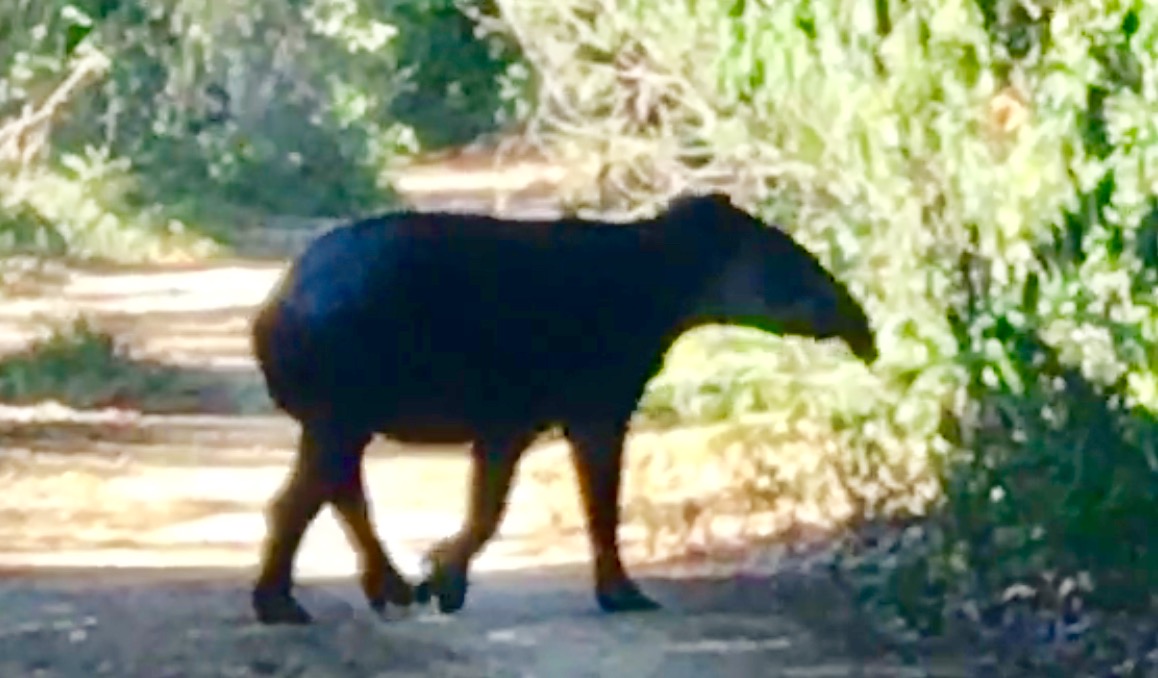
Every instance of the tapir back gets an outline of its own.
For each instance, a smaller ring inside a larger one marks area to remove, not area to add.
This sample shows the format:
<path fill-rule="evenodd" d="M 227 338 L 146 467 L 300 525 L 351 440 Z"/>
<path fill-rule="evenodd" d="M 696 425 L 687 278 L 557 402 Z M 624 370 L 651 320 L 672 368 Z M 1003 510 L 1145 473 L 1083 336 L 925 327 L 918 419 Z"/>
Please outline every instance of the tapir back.
<path fill-rule="evenodd" d="M 710 257 L 661 246 L 647 224 L 600 226 L 576 221 L 514 222 L 472 215 L 403 213 L 339 228 L 321 237 L 296 261 L 259 315 L 254 327 L 255 350 L 275 402 L 297 418 L 342 416 L 402 439 L 467 439 L 486 426 L 554 422 L 576 412 L 632 407 L 647 379 L 652 376 Z"/>

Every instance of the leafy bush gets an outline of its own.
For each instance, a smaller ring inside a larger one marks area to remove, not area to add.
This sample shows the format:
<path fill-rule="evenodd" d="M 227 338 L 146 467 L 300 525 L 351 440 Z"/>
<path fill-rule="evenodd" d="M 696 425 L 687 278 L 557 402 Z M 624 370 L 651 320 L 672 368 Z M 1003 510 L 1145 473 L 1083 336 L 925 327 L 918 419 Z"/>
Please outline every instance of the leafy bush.
<path fill-rule="evenodd" d="M 1107 611 L 1127 600 L 1153 605 L 1153 541 L 1143 528 L 1158 517 L 1158 472 L 1151 446 L 1158 377 L 1153 355 L 1158 320 L 1155 179 L 1157 10 L 1141 2 L 1086 3 L 817 1 L 768 4 L 741 0 L 660 5 L 634 0 L 599 6 L 580 0 L 553 3 L 507 0 L 498 2 L 508 33 L 518 38 L 541 83 L 530 129 L 563 161 L 594 158 L 593 189 L 573 199 L 600 209 L 652 205 L 686 186 L 723 186 L 769 218 L 784 224 L 867 300 L 880 334 L 882 357 L 872 376 L 844 380 L 852 368 L 836 369 L 847 389 L 802 387 L 833 364 L 819 349 L 800 348 L 807 359 L 784 359 L 785 341 L 721 365 L 723 374 L 680 381 L 679 355 L 649 391 L 647 404 L 658 413 L 677 409 L 712 418 L 747 410 L 774 410 L 773 421 L 743 431 L 753 453 L 819 429 L 838 442 L 818 469 L 838 476 L 863 520 L 936 514 L 937 520 L 903 538 L 901 550 L 854 566 L 870 597 L 918 632 L 938 631 L 961 598 L 988 604 L 1032 577 L 1086 582 L 1103 592 L 1086 600 Z M 912 489 L 931 477 L 940 491 L 918 501 Z M 686 355 L 727 354 L 734 337 Z M 884 570 L 870 586 L 867 570 Z"/>
<path fill-rule="evenodd" d="M 0 401 L 28 406 L 52 400 L 77 409 L 117 407 L 151 413 L 210 412 L 240 414 L 268 413 L 273 410 L 259 375 L 252 373 L 225 373 L 211 369 L 201 370 L 172 365 L 141 358 L 120 338 L 102 329 L 84 315 L 67 321 L 47 324 L 41 336 L 19 352 L 3 356 L 0 360 Z"/>
<path fill-rule="evenodd" d="M 278 214 L 298 217 L 349 216 L 394 203 L 387 172 L 399 159 L 422 148 L 465 142 L 518 114 L 519 54 L 511 41 L 474 35 L 472 15 L 490 10 L 483 4 L 438 0 L 389 6 L 355 0 L 309 0 L 297 3 L 110 0 L 19 2 L 0 12 L 0 173 L 59 167 L 63 160 L 96 150 L 137 181 L 134 190 L 138 207 L 228 240 L 229 230 Z M 67 211 L 87 209 L 65 203 Z"/>
<path fill-rule="evenodd" d="M 99 407 L 113 404 L 118 400 L 147 392 L 171 388 L 171 376 L 158 370 L 150 370 L 135 363 L 123 345 L 112 336 L 93 327 L 85 317 L 79 317 L 68 323 L 48 328 L 45 336 L 20 353 L 5 357 L 0 363 L 0 399 L 12 403 L 31 403 L 47 399 L 57 399 L 78 407 Z"/>
<path fill-rule="evenodd" d="M 161 261 L 177 257 L 202 257 L 217 251 L 217 245 L 203 235 L 193 232 L 182 222 L 168 216 L 160 206 L 148 203 L 140 195 L 138 176 L 129 170 L 128 161 L 109 159 L 106 154 L 89 149 L 84 155 L 62 155 L 58 168 L 37 168 L 0 182 L 4 192 L 0 204 L 0 250 L 8 254 L 24 254 L 45 257 L 67 257 L 94 260 L 139 261 Z"/>

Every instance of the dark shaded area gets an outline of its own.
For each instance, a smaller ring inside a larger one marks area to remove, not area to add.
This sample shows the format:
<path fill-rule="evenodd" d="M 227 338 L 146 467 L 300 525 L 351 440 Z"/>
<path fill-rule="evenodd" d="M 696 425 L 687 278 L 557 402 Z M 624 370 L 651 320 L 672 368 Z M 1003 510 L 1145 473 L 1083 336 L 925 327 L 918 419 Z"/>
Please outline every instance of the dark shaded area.
<path fill-rule="evenodd" d="M 1043 272 L 1023 271 L 1013 283 L 998 283 L 993 261 L 968 253 L 958 260 L 963 301 L 949 315 L 960 351 L 956 359 L 964 369 L 966 400 L 942 417 L 941 436 L 951 444 L 942 469 L 944 500 L 931 515 L 882 543 L 855 543 L 845 554 L 843 573 L 849 589 L 895 638 L 898 645 L 918 648 L 930 642 L 969 642 L 987 662 L 986 675 L 1151 675 L 1121 672 L 1122 667 L 1143 666 L 1158 656 L 1158 628 L 1152 624 L 1158 573 L 1158 474 L 1154 473 L 1152 442 L 1158 435 L 1158 419 L 1131 396 L 1130 369 L 1095 378 L 1064 359 L 1045 337 L 1051 316 L 1039 302 L 1051 277 L 1077 276 L 1061 262 Z M 1079 297 L 1077 307 L 1064 317 L 1077 322 L 1096 316 L 1111 335 L 1121 363 L 1130 366 L 1149 346 L 1136 327 L 1098 317 Z"/>
<path fill-rule="evenodd" d="M 560 644 L 573 645 L 578 658 L 584 657 L 583 638 L 595 633 L 600 639 L 620 638 L 616 652 L 628 653 L 634 637 L 654 642 L 656 629 L 671 645 L 737 644 L 736 650 L 686 652 L 670 649 L 658 667 L 638 666 L 631 675 L 693 678 L 708 668 L 720 676 L 778 675 L 785 667 L 805 676 L 809 667 L 876 667 L 876 675 L 895 675 L 900 666 L 879 648 L 850 614 L 850 605 L 818 575 L 792 573 L 773 576 L 679 577 L 653 572 L 639 577 L 664 603 L 667 610 L 652 616 L 612 618 L 599 614 L 589 597 L 587 568 L 565 565 L 479 575 L 473 605 L 455 616 L 455 624 L 419 637 L 414 632 L 427 625 L 417 619 L 376 620 L 364 610 L 350 581 L 310 579 L 301 586 L 301 597 L 316 611 L 318 623 L 307 631 L 282 632 L 275 636 L 285 658 L 302 651 L 316 652 L 316 662 L 332 667 L 333 675 L 374 675 L 393 670 L 438 670 L 438 662 L 454 658 L 473 668 L 462 675 L 513 676 L 528 666 L 527 653 L 564 650 Z M 82 568 L 0 571 L 0 597 L 9 603 L 0 619 L 21 611 L 26 619 L 33 599 L 67 602 L 81 615 L 93 614 L 105 624 L 116 619 L 96 610 L 115 607 L 118 600 L 163 601 L 172 611 L 168 620 L 155 619 L 155 606 L 139 604 L 135 613 L 150 622 L 171 628 L 177 623 L 199 627 L 210 633 L 244 636 L 254 622 L 245 606 L 230 607 L 225 601 L 236 601 L 248 575 L 235 569 L 102 570 Z M 558 630 L 549 650 L 490 641 L 490 633 L 541 625 Z M 8 647 L 0 635 L 0 651 L 32 661 L 54 662 L 44 638 L 23 639 L 23 645 Z M 367 644 L 358 657 L 334 657 L 336 640 L 353 634 Z M 590 665 L 562 665 L 558 677 L 605 675 Z M 960 671 L 938 670 L 932 661 L 930 676 L 960 676 Z M 94 654 L 92 639 L 69 659 Z M 271 665 L 270 675 L 288 675 L 289 666 Z M 391 649 L 385 657 L 369 649 L 384 644 Z M 40 593 L 4 595 L 12 587 Z M 119 614 L 135 614 L 121 605 Z M 764 651 L 751 643 L 769 643 Z"/>
<path fill-rule="evenodd" d="M 395 119 L 413 128 L 424 150 L 431 151 L 467 143 L 497 130 L 510 123 L 508 111 L 515 102 L 504 96 L 501 79 L 514 65 L 522 62 L 522 53 L 516 41 L 505 35 L 479 36 L 477 23 L 460 9 L 461 4 L 485 16 L 494 16 L 498 13 L 493 0 L 459 3 L 446 0 L 427 0 L 426 2 L 396 3 L 388 13 L 389 19 L 398 23 L 403 29 L 391 44 L 402 67 L 413 69 L 410 85 L 393 98 L 389 112 Z"/>
<path fill-rule="evenodd" d="M 472 675 L 470 661 L 453 645 L 409 636 L 393 639 L 375 624 L 343 624 L 324 633 L 283 636 L 254 634 L 245 608 L 231 610 L 221 607 L 222 592 L 244 575 L 234 570 L 53 569 L 39 572 L 0 570 L 0 630 L 0 663 L 9 675 L 29 675 L 40 672 L 70 678 L 110 673 L 133 678 L 186 675 L 248 675 L 291 676 L 314 672 L 337 676 L 395 675 Z M 466 673 L 448 673 L 455 666 L 468 669 Z"/>

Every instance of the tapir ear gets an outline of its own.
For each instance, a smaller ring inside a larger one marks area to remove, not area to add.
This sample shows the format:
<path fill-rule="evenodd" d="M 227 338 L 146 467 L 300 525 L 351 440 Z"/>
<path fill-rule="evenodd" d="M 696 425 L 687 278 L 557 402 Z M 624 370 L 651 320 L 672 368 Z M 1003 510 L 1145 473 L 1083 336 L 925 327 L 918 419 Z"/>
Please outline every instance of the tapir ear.
<path fill-rule="evenodd" d="M 736 224 L 738 217 L 745 221 L 752 218 L 734 205 L 730 197 L 722 192 L 713 192 L 698 194 L 683 194 L 672 199 L 661 218 L 665 229 L 669 234 L 681 234 L 717 240 L 731 232 Z"/>
<path fill-rule="evenodd" d="M 721 192 L 711 192 L 709 193 L 687 193 L 676 196 L 669 202 L 667 213 L 673 220 L 689 223 L 708 222 L 737 209 L 728 195 Z"/>

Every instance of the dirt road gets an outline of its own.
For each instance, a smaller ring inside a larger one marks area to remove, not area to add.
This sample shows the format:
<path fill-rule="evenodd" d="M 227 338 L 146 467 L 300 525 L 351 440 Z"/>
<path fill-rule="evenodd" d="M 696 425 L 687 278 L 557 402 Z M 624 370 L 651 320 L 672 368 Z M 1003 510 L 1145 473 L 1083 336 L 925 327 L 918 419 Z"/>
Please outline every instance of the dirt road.
<path fill-rule="evenodd" d="M 318 619 L 309 629 L 264 628 L 254 624 L 247 604 L 249 580 L 262 532 L 260 505 L 280 480 L 293 430 L 275 418 L 197 422 L 176 418 L 149 434 L 107 434 L 95 454 L 69 454 L 66 434 L 30 457 L 7 461 L 0 520 L 0 676 L 407 676 L 698 676 L 709 670 L 723 676 L 797 676 L 908 675 L 895 666 L 871 662 L 850 649 L 874 651 L 873 643 L 849 636 L 847 608 L 800 568 L 801 559 L 770 560 L 646 566 L 637 529 L 624 529 L 633 570 L 668 609 L 658 614 L 614 618 L 598 614 L 591 596 L 586 546 L 574 507 L 557 509 L 567 517 L 554 521 L 541 506 L 550 492 L 566 505 L 575 492 L 531 475 L 520 486 L 499 539 L 481 556 L 467 609 L 455 617 L 441 617 L 430 610 L 390 611 L 385 621 L 368 612 L 354 584 L 355 561 L 331 516 L 324 514 L 309 535 L 300 560 L 301 597 Z M 421 550 L 457 526 L 465 468 L 461 454 L 424 455 L 380 448 L 369 466 L 379 527 L 408 574 L 415 575 Z M 528 461 L 557 465 L 563 449 L 546 445 Z M 126 456 L 101 455 L 110 446 Z"/>

